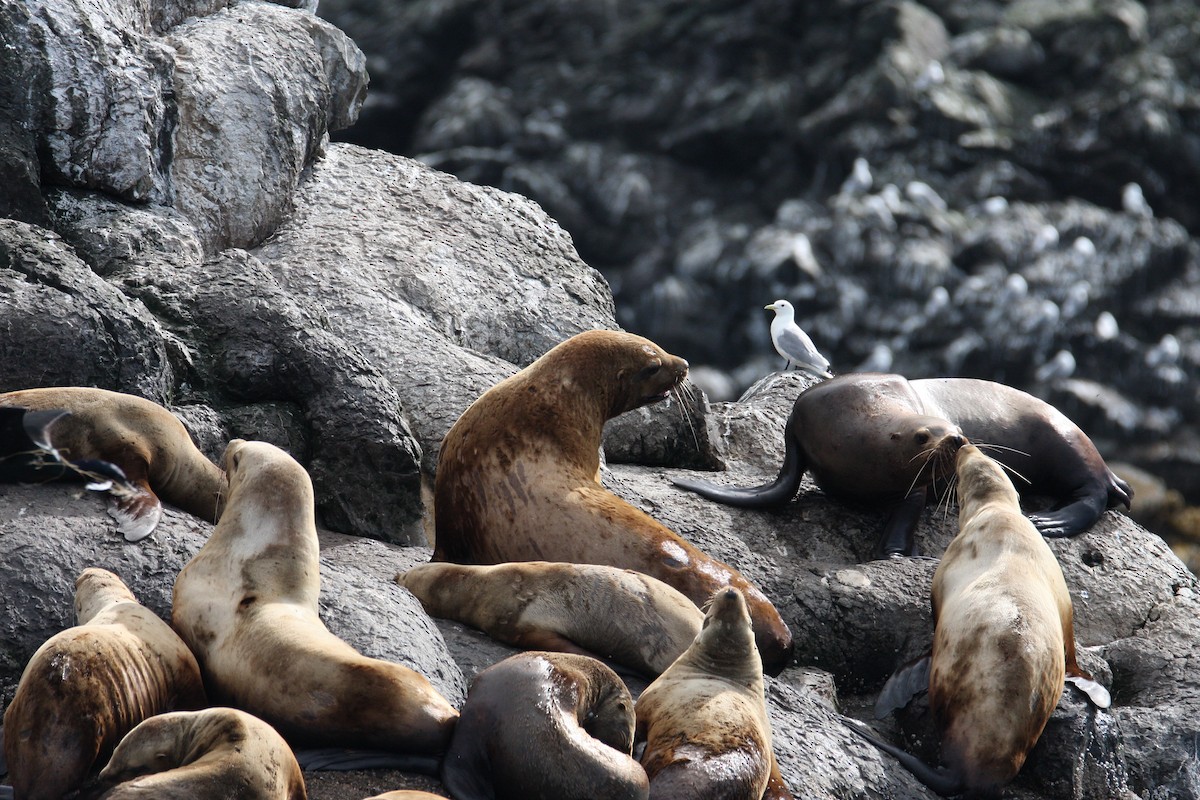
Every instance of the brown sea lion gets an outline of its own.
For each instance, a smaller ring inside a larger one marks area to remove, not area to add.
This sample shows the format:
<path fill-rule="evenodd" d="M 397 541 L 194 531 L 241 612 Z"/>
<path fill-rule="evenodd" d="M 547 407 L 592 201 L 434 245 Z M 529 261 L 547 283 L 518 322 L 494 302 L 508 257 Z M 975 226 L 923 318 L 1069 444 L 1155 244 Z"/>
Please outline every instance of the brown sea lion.
<path fill-rule="evenodd" d="M 121 580 L 107 569 L 87 568 L 76 579 L 75 612 L 78 624 L 51 637 L 36 651 L 25 668 L 14 697 L 4 715 L 4 746 L 10 781 L 20 800 L 57 800 L 80 785 L 98 760 L 106 758 L 122 737 L 145 718 L 177 708 L 194 709 L 206 704 L 197 660 L 165 621 L 140 604 Z"/>
<path fill-rule="evenodd" d="M 766 712 L 761 662 L 754 643 L 746 603 L 738 590 L 729 586 L 713 595 L 701 631 L 691 646 L 641 694 L 636 704 L 637 740 L 647 742 L 641 761 L 650 779 L 650 798 L 695 798 L 699 800 L 760 800 L 772 783 L 772 797 L 791 798 L 779 775 L 772 749 L 771 727 Z"/>
<path fill-rule="evenodd" d="M 599 481 L 599 452 L 604 421 L 632 409 L 665 399 L 687 374 L 687 361 L 669 354 L 649 340 L 623 332 L 588 331 L 559 344 L 529 366 L 488 390 L 461 415 L 442 441 L 435 485 L 435 561 L 476 564 L 537 560 L 611 565 L 646 573 L 674 587 L 698 605 L 727 583 L 741 589 L 748 600 L 764 663 L 769 671 L 777 674 L 791 660 L 791 633 L 770 601 L 733 568 L 710 557 L 654 519 L 604 488 Z"/>
<path fill-rule="evenodd" d="M 114 491 L 110 512 L 128 541 L 137 541 L 152 533 L 162 515 L 160 497 L 172 505 L 213 523 L 218 518 L 224 479 L 221 471 L 198 450 L 181 422 L 165 408 L 140 397 L 95 388 L 55 387 L 0 393 L 0 406 L 13 406 L 42 411 L 54 409 L 70 412 L 50 424 L 50 438 L 54 448 L 63 459 L 72 462 L 94 460 L 114 464 L 122 471 L 132 491 Z M 52 478 L 63 472 L 57 464 L 51 464 L 42 474 Z"/>
<path fill-rule="evenodd" d="M 1045 402 L 1017 389 L 981 379 L 947 378 L 910 381 L 898 375 L 861 373 L 844 375 L 812 385 L 798 396 L 785 429 L 785 460 L 775 481 L 754 488 L 723 487 L 704 480 L 676 479 L 675 484 L 722 503 L 752 508 L 767 508 L 784 504 L 795 495 L 804 472 L 810 469 L 818 485 L 831 495 L 849 501 L 896 505 L 880 546 L 885 555 L 914 554 L 913 533 L 931 484 L 943 477 L 940 465 L 953 465 L 952 459 L 928 456 L 948 453 L 938 446 L 947 442 L 951 456 L 962 436 L 984 447 L 1025 481 L 1028 492 L 1057 498 L 1058 506 L 1030 517 L 1044 536 L 1070 536 L 1089 528 L 1106 508 L 1131 504 L 1132 489 L 1111 472 L 1089 438 L 1061 412 Z"/>
<path fill-rule="evenodd" d="M 994 796 L 1017 774 L 1058 702 L 1065 676 L 1085 691 L 1102 708 L 1109 704 L 1108 693 L 1076 664 L 1072 601 L 1056 558 L 1031 521 L 1021 513 L 1018 494 L 1001 466 L 970 444 L 960 449 L 957 459 L 959 532 L 947 548 L 933 578 L 932 601 L 935 629 L 928 669 L 929 701 L 941 738 L 942 770 L 934 770 L 911 755 L 851 727 L 899 759 L 925 784 L 942 794 Z M 896 691 L 889 685 L 880 697 Z"/>
<path fill-rule="evenodd" d="M 142 722 L 123 738 L 99 776 L 100 785 L 114 786 L 102 795 L 100 800 L 197 800 L 235 798 L 239 800 L 306 800 L 307 795 L 302 772 L 288 744 L 271 726 L 250 714 L 231 708 L 217 707 L 191 712 L 175 712 L 152 717 Z"/>
<path fill-rule="evenodd" d="M 482 630 L 498 640 L 524 649 L 570 652 L 605 659 L 652 676 L 662 673 L 690 644 L 700 630 L 704 615 L 694 603 L 673 588 L 643 573 L 600 565 L 533 561 L 489 565 L 461 565 L 439 562 L 420 565 L 397 577 L 397 581 L 414 593 L 430 615 L 460 621 Z"/>
<path fill-rule="evenodd" d="M 319 545 L 314 520 L 313 490 L 307 471 L 286 453 L 273 445 L 234 439 L 226 448 L 224 460 L 229 486 L 225 510 L 207 542 L 180 573 L 174 585 L 173 624 L 194 651 L 213 700 L 245 710 L 275 726 L 289 741 L 306 745 L 367 748 L 403 753 L 441 753 L 448 743 L 457 713 L 422 675 L 404 666 L 364 656 L 327 630 L 319 616 Z"/>
<path fill-rule="evenodd" d="M 588 800 L 599 797 L 615 800 L 647 799 L 647 777 L 641 766 L 631 757 L 634 731 L 633 699 L 622 681 L 611 669 L 593 658 L 568 653 L 526 652 L 505 659 L 479 673 L 470 687 L 451 745 L 442 765 L 442 783 L 456 800 Z"/>

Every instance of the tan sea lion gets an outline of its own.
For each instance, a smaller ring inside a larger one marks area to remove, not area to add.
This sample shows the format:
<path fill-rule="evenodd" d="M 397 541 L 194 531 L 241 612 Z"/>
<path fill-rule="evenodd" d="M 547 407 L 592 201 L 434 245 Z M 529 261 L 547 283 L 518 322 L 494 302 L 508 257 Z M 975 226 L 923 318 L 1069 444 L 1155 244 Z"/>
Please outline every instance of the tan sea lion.
<path fill-rule="evenodd" d="M 4 715 L 4 746 L 11 784 L 20 800 L 57 800 L 80 785 L 98 760 L 106 758 L 121 738 L 145 718 L 177 708 L 192 709 L 205 705 L 203 686 L 196 659 L 168 624 L 140 604 L 117 575 L 103 569 L 87 568 L 76 579 L 75 612 L 78 624 L 51 637 L 36 651 L 25 668 L 14 697 Z"/>
<path fill-rule="evenodd" d="M 971 444 L 960 449 L 957 459 L 959 532 L 947 548 L 933 578 L 932 601 L 935 629 L 927 676 L 930 705 L 941 737 L 942 770 L 934 770 L 911 755 L 851 727 L 902 761 L 920 780 L 942 794 L 996 795 L 1017 774 L 1058 702 L 1066 676 L 1103 708 L 1110 704 L 1107 691 L 1079 668 L 1076 662 L 1071 599 L 1058 561 L 1032 522 L 1021 513 L 1018 494 L 1001 466 Z M 897 690 L 891 685 L 881 693 L 881 699 Z M 902 684 L 910 679 L 901 672 L 896 679 Z"/>
<path fill-rule="evenodd" d="M 604 488 L 599 481 L 599 452 L 604 422 L 626 411 L 667 398 L 687 374 L 687 362 L 666 352 L 649 340 L 628 333 L 597 330 L 579 334 L 554 347 L 534 363 L 485 392 L 458 419 L 442 441 L 435 484 L 435 560 L 475 565 L 537 560 L 611 565 L 646 573 L 674 587 L 698 605 L 727 583 L 741 589 L 747 597 L 766 668 L 776 674 L 791 660 L 791 633 L 770 601 L 733 568 L 710 557 L 648 515 Z"/>
<path fill-rule="evenodd" d="M 524 649 L 568 652 L 602 658 L 656 677 L 689 646 L 701 628 L 703 614 L 694 603 L 673 588 L 642 573 L 600 565 L 533 561 L 490 565 L 461 565 L 439 562 L 420 565 L 397 577 L 397 581 L 415 594 L 429 615 L 460 621 L 482 630 L 498 640 Z"/>
<path fill-rule="evenodd" d="M 99 778 L 100 784 L 114 786 L 102 795 L 100 800 L 198 800 L 236 798 L 243 800 L 306 800 L 307 795 L 302 772 L 288 744 L 271 726 L 250 714 L 231 708 L 217 707 L 191 712 L 175 712 L 152 717 L 142 722 L 121 740 Z"/>
<path fill-rule="evenodd" d="M 118 466 L 134 490 L 114 493 L 110 512 L 128 541 L 137 541 L 152 533 L 162 515 L 160 497 L 172 505 L 213 523 L 218 518 L 224 479 L 222 472 L 197 449 L 182 423 L 170 411 L 144 398 L 95 388 L 55 387 L 23 390 L 0 394 L 0 406 L 16 406 L 34 410 L 60 409 L 69 412 L 50 425 L 50 437 L 54 448 L 66 461 L 97 460 Z M 54 465 L 44 473 L 51 478 L 62 471 Z"/>
<path fill-rule="evenodd" d="M 593 658 L 568 653 L 526 652 L 505 659 L 479 673 L 470 687 L 454 737 L 442 765 L 442 782 L 455 800 L 585 800 L 600 797 L 615 800 L 647 799 L 647 777 L 641 766 L 631 757 L 634 729 L 633 699 L 625 685 L 611 669 Z"/>
<path fill-rule="evenodd" d="M 726 587 L 712 596 L 701 632 L 691 646 L 641 694 L 636 704 L 637 740 L 647 742 L 640 761 L 650 778 L 650 797 L 737 800 L 760 800 L 772 782 L 772 797 L 791 798 L 779 774 L 772 750 L 771 728 L 766 712 L 762 671 L 744 598 L 736 588 Z"/>
<path fill-rule="evenodd" d="M 1029 493 L 1050 496 L 1059 501 L 1055 509 L 1030 515 L 1043 536 L 1070 536 L 1089 528 L 1104 510 L 1123 503 L 1128 509 L 1133 490 L 1110 471 L 1088 436 L 1053 406 L 1020 390 L 990 381 L 962 378 L 945 378 L 910 381 L 896 374 L 859 373 L 843 375 L 811 386 L 798 396 L 785 429 L 785 460 L 774 482 L 750 488 L 720 486 L 704 480 L 676 479 L 675 484 L 722 503 L 752 508 L 769 508 L 788 502 L 796 493 L 805 470 L 811 470 L 818 485 L 832 496 L 856 502 L 896 505 L 880 546 L 884 555 L 914 554 L 913 533 L 931 484 L 952 471 L 953 462 L 938 445 L 948 442 L 951 456 L 963 436 L 980 445 L 1027 482 Z"/>
<path fill-rule="evenodd" d="M 316 746 L 358 747 L 410 754 L 441 753 L 448 743 L 457 713 L 422 675 L 404 666 L 364 656 L 327 630 L 318 615 L 319 547 L 315 523 L 312 485 L 306 470 L 286 453 L 271 444 L 232 440 L 223 458 L 229 486 L 225 510 L 207 542 L 181 572 L 174 585 L 173 624 L 194 651 L 213 700 L 248 711 L 275 726 L 290 742 Z"/>

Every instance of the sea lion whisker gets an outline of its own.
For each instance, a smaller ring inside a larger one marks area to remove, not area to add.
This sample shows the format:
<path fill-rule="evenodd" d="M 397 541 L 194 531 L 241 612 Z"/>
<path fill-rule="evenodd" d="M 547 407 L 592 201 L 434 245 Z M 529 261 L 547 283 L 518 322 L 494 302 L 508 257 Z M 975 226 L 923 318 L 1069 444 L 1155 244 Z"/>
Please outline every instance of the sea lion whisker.
<path fill-rule="evenodd" d="M 691 387 L 685 379 L 675 386 L 672 391 L 676 396 L 682 419 L 686 422 L 697 450 L 701 449 L 695 426 L 695 419 L 688 407 L 696 402 Z"/>
<path fill-rule="evenodd" d="M 975 445 L 981 450 L 987 450 L 992 449 L 1010 452 L 1028 457 L 1030 457 L 1030 453 L 1014 448 L 1002 445 L 990 443 L 978 442 Z"/>

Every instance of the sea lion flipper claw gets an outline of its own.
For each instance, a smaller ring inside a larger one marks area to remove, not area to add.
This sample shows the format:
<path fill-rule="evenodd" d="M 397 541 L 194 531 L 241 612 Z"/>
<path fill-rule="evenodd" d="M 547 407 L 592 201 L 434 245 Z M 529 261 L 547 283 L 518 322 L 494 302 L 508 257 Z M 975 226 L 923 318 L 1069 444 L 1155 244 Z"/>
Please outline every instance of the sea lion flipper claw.
<path fill-rule="evenodd" d="M 874 710 L 876 719 L 883 719 L 894 711 L 907 706 L 913 697 L 928 691 L 929 683 L 929 672 L 931 656 L 927 653 L 923 656 L 913 659 L 895 670 L 882 689 L 877 699 Z"/>

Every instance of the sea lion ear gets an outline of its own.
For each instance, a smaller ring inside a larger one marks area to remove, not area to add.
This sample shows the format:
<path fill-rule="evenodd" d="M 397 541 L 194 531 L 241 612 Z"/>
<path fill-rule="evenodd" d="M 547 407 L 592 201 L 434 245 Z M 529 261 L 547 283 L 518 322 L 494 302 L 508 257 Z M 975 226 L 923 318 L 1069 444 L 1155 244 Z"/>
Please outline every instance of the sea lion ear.
<path fill-rule="evenodd" d="M 1098 708 L 1107 709 L 1111 703 L 1111 695 L 1105 687 L 1086 674 L 1066 676 L 1065 681 L 1073 684 L 1087 695 L 1092 703 Z"/>

